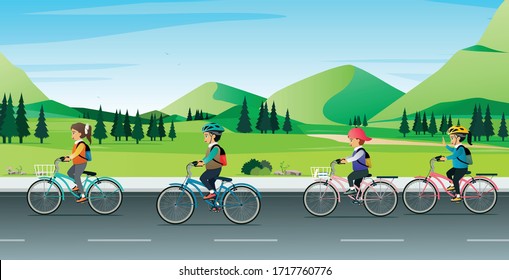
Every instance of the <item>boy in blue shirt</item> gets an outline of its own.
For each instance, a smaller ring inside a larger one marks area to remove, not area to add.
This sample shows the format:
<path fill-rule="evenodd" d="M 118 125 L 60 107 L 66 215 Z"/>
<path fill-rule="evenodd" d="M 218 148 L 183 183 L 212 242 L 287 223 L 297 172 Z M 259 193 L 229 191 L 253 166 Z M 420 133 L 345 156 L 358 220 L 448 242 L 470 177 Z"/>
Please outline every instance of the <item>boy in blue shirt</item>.
<path fill-rule="evenodd" d="M 468 166 L 467 159 L 466 150 L 461 142 L 468 138 L 467 142 L 472 146 L 471 140 L 472 136 L 466 128 L 462 126 L 454 126 L 449 128 L 447 132 L 450 136 L 451 143 L 455 147 L 451 147 L 446 144 L 444 138 L 442 142 L 449 151 L 453 153 L 452 155 L 445 157 L 441 157 L 441 161 L 449 160 L 453 160 L 453 166 L 446 174 L 449 179 L 453 181 L 453 186 L 450 186 L 446 189 L 449 191 L 455 191 L 456 196 L 450 200 L 453 202 L 459 202 L 463 199 L 460 196 L 459 182 L 461 178 L 465 176 L 468 171 Z"/>

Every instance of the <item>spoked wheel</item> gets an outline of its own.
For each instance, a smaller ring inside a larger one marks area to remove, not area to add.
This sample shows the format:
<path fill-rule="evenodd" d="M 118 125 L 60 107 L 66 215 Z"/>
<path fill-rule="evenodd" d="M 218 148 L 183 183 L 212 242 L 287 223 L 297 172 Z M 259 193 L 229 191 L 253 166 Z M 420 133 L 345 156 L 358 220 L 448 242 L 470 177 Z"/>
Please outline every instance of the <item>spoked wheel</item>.
<path fill-rule="evenodd" d="M 87 196 L 89 204 L 93 211 L 97 213 L 102 215 L 106 215 L 110 214 L 114 212 L 119 208 L 121 204 L 123 199 L 123 195 L 120 186 L 112 180 L 105 179 L 101 179 L 92 184 L 87 192 Z"/>
<path fill-rule="evenodd" d="M 398 195 L 396 189 L 390 184 L 386 182 L 381 181 L 379 182 L 375 182 L 367 187 L 368 188 L 364 191 L 363 198 L 364 206 L 368 212 L 375 216 L 382 217 L 388 215 L 394 211 L 397 205 L 398 199 Z"/>
<path fill-rule="evenodd" d="M 337 206 L 338 202 L 338 194 L 335 189 L 332 185 L 325 182 L 315 182 L 308 186 L 304 193 L 303 198 L 304 205 L 307 211 L 312 215 L 321 217 L 326 216 L 333 212 Z"/>
<path fill-rule="evenodd" d="M 255 219 L 259 213 L 261 206 L 261 202 L 259 197 L 257 193 L 251 188 L 246 186 L 240 185 L 234 185 L 225 195 L 223 201 L 223 210 L 226 217 L 232 222 L 238 224 L 245 224 L 249 223 Z"/>
<path fill-rule="evenodd" d="M 159 215 L 162 219 L 168 223 L 173 224 L 178 224 L 183 223 L 189 219 L 194 212 L 195 204 L 194 198 L 190 192 L 190 191 L 180 186 L 170 186 L 161 192 L 158 197 L 156 205 L 157 211 Z"/>
<path fill-rule="evenodd" d="M 467 184 L 463 190 L 463 202 L 467 209 L 472 212 L 478 214 L 482 214 L 486 213 L 492 209 L 495 205 L 497 200 L 497 192 L 495 187 L 492 183 L 487 180 L 483 179 L 474 179 Z"/>
<path fill-rule="evenodd" d="M 429 211 L 436 205 L 438 193 L 436 188 L 434 184 L 430 181 L 425 179 L 414 179 L 408 183 L 405 187 L 403 191 L 403 201 L 406 208 L 412 212 L 416 214 L 421 214 L 425 213 Z"/>
<path fill-rule="evenodd" d="M 47 215 L 52 213 L 58 209 L 61 204 L 62 200 L 62 193 L 60 189 L 55 182 L 53 182 L 48 179 L 42 179 L 33 183 L 29 188 L 27 194 L 27 201 L 31 209 L 35 212 L 42 215 Z"/>

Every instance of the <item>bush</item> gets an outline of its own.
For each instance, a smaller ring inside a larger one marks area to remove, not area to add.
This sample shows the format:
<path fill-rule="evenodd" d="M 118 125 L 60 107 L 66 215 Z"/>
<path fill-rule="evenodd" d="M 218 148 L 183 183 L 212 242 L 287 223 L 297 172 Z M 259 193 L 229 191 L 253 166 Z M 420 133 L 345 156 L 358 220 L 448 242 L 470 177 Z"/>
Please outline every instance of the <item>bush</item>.
<path fill-rule="evenodd" d="M 256 167 L 252 169 L 249 175 L 260 175 L 261 168 L 257 167 Z"/>
<path fill-rule="evenodd" d="M 252 169 L 250 175 L 270 175 L 271 171 L 267 168 L 263 167 L 263 168 L 256 167 Z"/>
<path fill-rule="evenodd" d="M 252 159 L 250 160 L 244 164 L 241 170 L 242 173 L 248 175 L 250 175 L 253 169 L 257 167 L 260 169 L 263 168 L 258 160 L 254 159 Z"/>
<path fill-rule="evenodd" d="M 260 165 L 263 167 L 261 168 L 266 168 L 269 170 L 269 174 L 271 172 L 273 168 L 272 167 L 271 163 L 266 160 L 262 160 L 260 163 Z"/>

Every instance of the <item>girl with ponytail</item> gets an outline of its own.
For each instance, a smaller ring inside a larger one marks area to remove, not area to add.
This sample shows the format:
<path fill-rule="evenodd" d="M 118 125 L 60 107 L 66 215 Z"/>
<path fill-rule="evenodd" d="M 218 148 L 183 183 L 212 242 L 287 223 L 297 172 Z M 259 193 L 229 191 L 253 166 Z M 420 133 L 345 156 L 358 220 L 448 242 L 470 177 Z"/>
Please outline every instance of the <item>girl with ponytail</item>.
<path fill-rule="evenodd" d="M 85 170 L 87 163 L 86 151 L 88 146 L 83 140 L 82 138 L 86 138 L 91 145 L 92 141 L 91 137 L 92 131 L 92 127 L 88 124 L 76 123 L 71 126 L 72 139 L 75 140 L 71 155 L 65 157 L 65 161 L 72 161 L 73 163 L 72 167 L 68 170 L 67 174 L 72 178 L 74 178 L 76 185 L 72 190 L 81 193 L 81 198 L 75 202 L 82 203 L 87 201 L 81 180 L 81 176 Z"/>

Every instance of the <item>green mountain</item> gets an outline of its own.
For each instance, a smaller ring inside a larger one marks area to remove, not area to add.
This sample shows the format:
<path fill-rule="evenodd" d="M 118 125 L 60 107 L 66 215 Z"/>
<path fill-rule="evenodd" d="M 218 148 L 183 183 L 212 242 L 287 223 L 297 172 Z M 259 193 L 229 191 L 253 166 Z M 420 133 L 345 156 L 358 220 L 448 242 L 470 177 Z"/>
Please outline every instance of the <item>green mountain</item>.
<path fill-rule="evenodd" d="M 27 104 L 25 107 L 27 114 L 26 116 L 30 118 L 38 118 L 41 106 L 43 106 L 46 119 L 47 118 L 80 118 L 82 115 L 82 113 L 72 108 L 58 102 L 51 100 L 47 100 L 39 102 Z"/>
<path fill-rule="evenodd" d="M 23 70 L 15 66 L 4 56 L 0 52 L 0 94 L 3 98 L 4 93 L 8 95 L 11 94 L 14 102 L 16 105 L 22 92 L 26 104 L 38 102 L 48 100 L 47 96 L 43 94 L 39 88 L 33 84 L 33 83 Z"/>
<path fill-rule="evenodd" d="M 405 107 L 408 112 L 420 111 L 440 103 L 453 102 L 466 99 L 480 98 L 502 103 L 509 103 L 509 37 L 507 33 L 509 29 L 509 1 L 504 1 L 497 11 L 480 41 L 474 46 L 461 50 L 454 55 L 442 68 L 372 119 L 372 120 L 383 120 L 400 118 Z M 473 107 L 466 107 L 462 112 L 471 114 Z M 504 107 L 499 109 L 509 113 L 509 107 Z M 450 109 L 456 111 L 461 109 L 454 109 Z"/>
<path fill-rule="evenodd" d="M 211 115 L 218 115 L 231 108 L 241 105 L 245 96 L 250 108 L 253 106 L 258 107 L 260 106 L 261 102 L 265 101 L 265 98 L 259 96 L 242 90 L 219 83 L 210 82 L 204 84 L 159 111 L 171 115 L 178 115 L 183 117 L 187 117 L 189 108 L 194 118 L 196 110 L 200 110 Z"/>
<path fill-rule="evenodd" d="M 363 70 L 353 66 L 349 65 L 331 69 L 320 73 L 293 84 L 277 92 L 268 99 L 269 105 L 275 102 L 281 116 L 289 109 L 292 119 L 309 124 L 348 124 L 351 117 L 359 115 L 362 119 L 365 113 L 369 120 L 404 94 L 402 92 Z"/>

